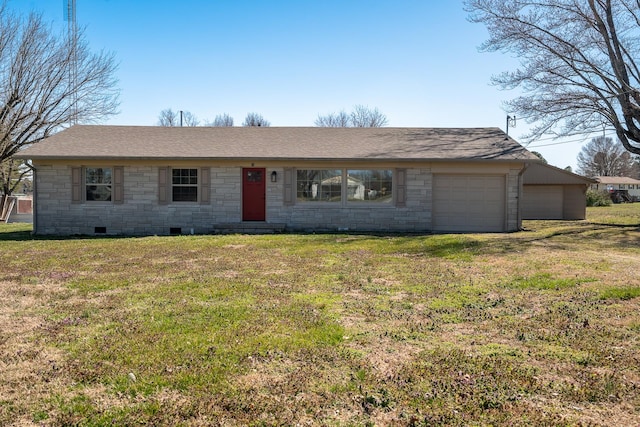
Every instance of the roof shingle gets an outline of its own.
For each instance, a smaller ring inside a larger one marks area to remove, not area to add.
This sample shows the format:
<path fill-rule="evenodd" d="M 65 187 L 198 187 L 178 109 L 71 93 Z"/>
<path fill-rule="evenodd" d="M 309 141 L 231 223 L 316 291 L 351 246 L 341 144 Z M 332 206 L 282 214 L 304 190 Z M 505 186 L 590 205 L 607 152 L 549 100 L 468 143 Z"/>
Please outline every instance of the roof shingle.
<path fill-rule="evenodd" d="M 287 159 L 326 160 L 350 160 L 355 159 L 392 160 L 539 160 L 498 128 L 336 128 L 312 127 L 185 127 L 76 125 L 22 151 L 17 157 L 31 159 L 241 159 L 283 160 Z"/>
<path fill-rule="evenodd" d="M 602 184 L 610 184 L 614 185 L 619 184 L 640 184 L 640 180 L 628 177 L 601 176 L 595 176 L 594 180 Z"/>

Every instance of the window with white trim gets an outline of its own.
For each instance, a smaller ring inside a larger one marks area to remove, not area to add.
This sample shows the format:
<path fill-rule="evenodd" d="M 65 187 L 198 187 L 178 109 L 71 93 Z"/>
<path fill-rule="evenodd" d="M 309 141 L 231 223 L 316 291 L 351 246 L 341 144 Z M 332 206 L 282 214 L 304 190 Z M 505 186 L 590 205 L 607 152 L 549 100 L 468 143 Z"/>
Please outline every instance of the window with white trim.
<path fill-rule="evenodd" d="M 297 189 L 296 193 L 297 201 L 302 202 L 327 202 L 340 203 L 342 200 L 342 170 L 338 169 L 302 169 L 297 171 L 296 176 Z"/>
<path fill-rule="evenodd" d="M 366 203 L 379 204 L 393 204 L 393 171 L 389 169 L 298 169 L 296 173 L 296 199 L 297 203 L 318 202 L 328 202 L 346 204 L 362 204 Z"/>
<path fill-rule="evenodd" d="M 198 169 L 194 168 L 187 169 L 172 169 L 172 202 L 198 202 Z"/>
<path fill-rule="evenodd" d="M 124 203 L 124 166 L 100 167 L 78 167 L 71 167 L 71 200 L 73 204 L 81 203 L 110 202 L 114 204 L 120 204 Z"/>
<path fill-rule="evenodd" d="M 85 200 L 89 202 L 96 201 L 112 201 L 112 180 L 113 172 L 112 168 L 100 167 L 87 167 L 85 170 Z"/>
<path fill-rule="evenodd" d="M 392 194 L 393 184 L 392 186 L 393 171 L 384 169 L 368 169 L 366 170 L 347 170 L 347 198 L 348 202 L 391 203 L 393 199 Z"/>

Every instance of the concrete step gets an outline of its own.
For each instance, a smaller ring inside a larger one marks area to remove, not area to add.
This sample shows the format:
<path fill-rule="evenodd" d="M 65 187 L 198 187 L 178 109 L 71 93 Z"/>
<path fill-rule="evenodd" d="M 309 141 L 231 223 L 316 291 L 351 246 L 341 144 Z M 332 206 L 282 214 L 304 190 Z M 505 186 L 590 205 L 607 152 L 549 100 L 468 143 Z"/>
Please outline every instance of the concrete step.
<path fill-rule="evenodd" d="M 223 234 L 241 233 L 248 234 L 272 234 L 284 232 L 286 224 L 282 223 L 271 223 L 256 221 L 244 221 L 246 222 L 234 223 L 222 223 L 214 225 L 214 233 Z"/>

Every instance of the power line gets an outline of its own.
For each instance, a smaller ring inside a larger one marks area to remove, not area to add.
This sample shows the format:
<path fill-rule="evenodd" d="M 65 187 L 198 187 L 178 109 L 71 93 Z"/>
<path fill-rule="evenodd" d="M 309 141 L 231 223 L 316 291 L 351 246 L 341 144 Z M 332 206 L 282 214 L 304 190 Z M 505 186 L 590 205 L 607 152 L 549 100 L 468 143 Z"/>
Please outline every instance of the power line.
<path fill-rule="evenodd" d="M 597 131 L 591 131 L 575 134 L 570 135 L 568 136 L 580 135 L 584 135 L 584 137 L 588 137 L 586 135 L 596 134 L 600 134 L 603 132 L 599 130 Z M 548 136 L 548 137 L 541 138 L 543 137 L 536 139 L 536 141 L 534 142 L 553 140 L 557 139 L 561 136 Z"/>
<path fill-rule="evenodd" d="M 569 140 L 565 141 L 561 141 L 553 143 L 534 145 L 527 145 L 527 148 L 535 148 L 542 147 L 559 145 L 571 143 L 584 141 L 587 137 L 586 135 L 588 135 L 596 132 L 589 132 L 591 133 L 587 133 L 582 137 L 578 139 Z M 604 137 L 614 135 L 616 134 L 607 134 L 603 135 Z"/>

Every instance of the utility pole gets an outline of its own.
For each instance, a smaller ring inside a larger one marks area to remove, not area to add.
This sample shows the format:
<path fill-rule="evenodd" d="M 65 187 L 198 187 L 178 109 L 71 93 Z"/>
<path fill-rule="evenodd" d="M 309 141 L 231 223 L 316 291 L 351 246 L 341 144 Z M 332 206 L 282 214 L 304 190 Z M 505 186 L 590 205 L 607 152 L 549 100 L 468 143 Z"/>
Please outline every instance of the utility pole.
<path fill-rule="evenodd" d="M 516 118 L 515 114 L 512 118 L 510 115 L 507 115 L 506 120 L 506 135 L 508 139 L 509 133 L 509 127 L 510 123 L 513 127 L 516 127 Z"/>
<path fill-rule="evenodd" d="M 76 90 L 78 69 L 77 68 L 77 43 L 78 31 L 76 17 L 76 0 L 66 0 L 66 8 L 65 19 L 67 22 L 67 33 L 70 57 L 69 78 L 69 90 L 71 91 L 70 106 L 72 113 L 71 125 L 77 124 L 78 118 L 78 108 L 77 104 L 78 100 L 78 95 Z"/>

